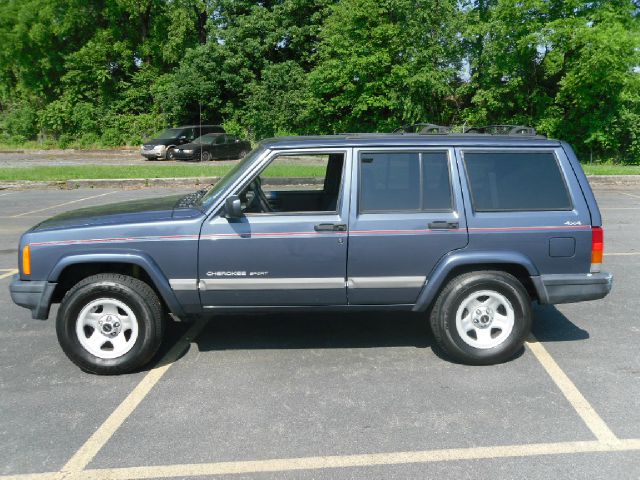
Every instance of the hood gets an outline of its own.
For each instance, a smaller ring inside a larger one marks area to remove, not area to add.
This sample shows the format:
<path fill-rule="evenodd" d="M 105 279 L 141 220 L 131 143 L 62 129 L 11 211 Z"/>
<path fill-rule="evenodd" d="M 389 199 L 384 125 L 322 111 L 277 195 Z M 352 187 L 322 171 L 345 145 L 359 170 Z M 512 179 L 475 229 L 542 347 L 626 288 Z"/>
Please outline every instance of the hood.
<path fill-rule="evenodd" d="M 147 222 L 167 220 L 178 217 L 182 218 L 196 216 L 202 213 L 194 207 L 195 203 L 192 199 L 194 194 L 176 195 L 116 203 L 73 210 L 50 218 L 42 222 L 31 229 L 33 231 L 89 226 L 122 224 L 138 222 Z"/>

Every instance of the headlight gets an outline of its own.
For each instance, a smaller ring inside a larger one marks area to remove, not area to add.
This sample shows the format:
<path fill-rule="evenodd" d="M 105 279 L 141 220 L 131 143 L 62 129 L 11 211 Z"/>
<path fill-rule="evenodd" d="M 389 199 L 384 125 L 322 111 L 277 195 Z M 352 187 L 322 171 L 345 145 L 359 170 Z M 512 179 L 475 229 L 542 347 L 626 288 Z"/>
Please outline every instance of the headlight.
<path fill-rule="evenodd" d="M 156 145 L 154 148 L 154 150 L 163 151 L 166 147 L 167 146 L 161 145 Z"/>

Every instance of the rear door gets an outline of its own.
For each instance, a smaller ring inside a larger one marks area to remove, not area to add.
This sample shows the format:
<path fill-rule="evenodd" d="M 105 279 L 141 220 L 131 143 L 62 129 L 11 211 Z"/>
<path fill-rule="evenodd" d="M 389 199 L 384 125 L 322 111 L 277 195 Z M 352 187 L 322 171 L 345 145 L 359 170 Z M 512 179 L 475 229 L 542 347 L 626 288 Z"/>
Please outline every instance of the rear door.
<path fill-rule="evenodd" d="M 226 152 L 226 135 L 221 134 L 215 136 L 212 143 L 210 147 L 210 151 L 214 159 L 220 159 L 225 158 Z"/>
<path fill-rule="evenodd" d="M 396 148 L 354 149 L 355 166 L 352 179 L 350 222 L 347 274 L 347 289 L 349 305 L 398 304 L 411 304 L 415 302 L 431 270 L 442 256 L 453 250 L 465 247 L 468 241 L 467 229 L 453 148 L 441 148 L 402 149 Z"/>
<path fill-rule="evenodd" d="M 238 146 L 237 137 L 230 135 L 226 135 L 226 158 L 234 159 L 237 158 Z"/>

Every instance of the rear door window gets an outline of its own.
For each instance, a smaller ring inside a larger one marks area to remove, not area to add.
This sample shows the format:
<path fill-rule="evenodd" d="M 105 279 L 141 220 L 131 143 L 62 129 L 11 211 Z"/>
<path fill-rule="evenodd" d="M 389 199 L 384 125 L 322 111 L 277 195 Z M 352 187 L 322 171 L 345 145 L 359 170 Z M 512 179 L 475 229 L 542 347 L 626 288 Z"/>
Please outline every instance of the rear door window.
<path fill-rule="evenodd" d="M 572 205 L 565 181 L 555 155 L 551 152 L 530 152 L 495 151 L 491 152 L 464 152 L 463 157 L 473 203 L 474 211 L 526 211 L 571 210 Z"/>
<path fill-rule="evenodd" d="M 446 151 L 436 152 L 363 152 L 360 156 L 360 212 L 393 212 L 452 211 L 451 185 L 448 156 Z"/>

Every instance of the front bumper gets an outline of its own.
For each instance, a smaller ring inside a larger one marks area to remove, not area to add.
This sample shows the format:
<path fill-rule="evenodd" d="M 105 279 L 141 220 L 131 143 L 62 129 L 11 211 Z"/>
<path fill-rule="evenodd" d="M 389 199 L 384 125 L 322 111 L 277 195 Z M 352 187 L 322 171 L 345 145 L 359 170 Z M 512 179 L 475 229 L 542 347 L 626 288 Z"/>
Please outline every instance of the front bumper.
<path fill-rule="evenodd" d="M 166 146 L 159 146 L 153 149 L 149 149 L 141 148 L 139 153 L 146 158 L 151 159 L 165 158 L 166 150 Z"/>
<path fill-rule="evenodd" d="M 539 299 L 541 304 L 553 304 L 570 303 L 600 299 L 605 297 L 611 291 L 613 278 L 611 273 L 603 272 L 601 273 L 575 274 L 552 274 L 539 276 L 537 281 L 535 281 Z"/>
<path fill-rule="evenodd" d="M 48 317 L 51 304 L 51 299 L 57 283 L 42 281 L 24 281 L 20 280 L 19 275 L 15 274 L 9 286 L 11 297 L 14 303 L 31 311 L 33 319 L 46 320 Z"/>

